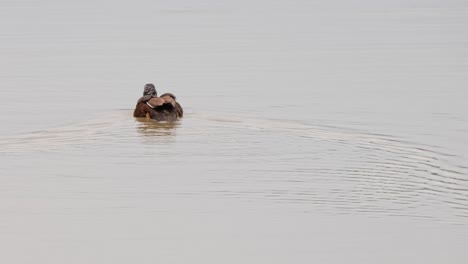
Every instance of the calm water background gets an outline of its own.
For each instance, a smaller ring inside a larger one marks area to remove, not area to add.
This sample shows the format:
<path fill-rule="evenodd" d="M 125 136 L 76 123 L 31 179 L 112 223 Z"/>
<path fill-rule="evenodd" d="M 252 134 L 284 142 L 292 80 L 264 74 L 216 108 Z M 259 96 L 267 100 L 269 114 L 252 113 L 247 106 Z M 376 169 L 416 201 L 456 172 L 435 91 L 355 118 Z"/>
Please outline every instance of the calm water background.
<path fill-rule="evenodd" d="M 394 1 L 212 1 L 0 1 L 0 263 L 465 263 L 468 259 L 468 2 L 464 1 Z M 146 82 L 154 82 L 160 92 L 174 92 L 188 114 L 177 124 L 154 124 L 133 119 L 132 109 Z"/>

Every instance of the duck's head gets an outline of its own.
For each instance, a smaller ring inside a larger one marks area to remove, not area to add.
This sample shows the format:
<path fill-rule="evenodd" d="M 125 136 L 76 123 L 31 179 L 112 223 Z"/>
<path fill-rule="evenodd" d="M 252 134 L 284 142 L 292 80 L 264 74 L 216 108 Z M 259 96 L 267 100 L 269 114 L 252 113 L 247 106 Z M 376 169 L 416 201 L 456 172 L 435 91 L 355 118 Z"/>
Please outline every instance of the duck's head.
<path fill-rule="evenodd" d="M 144 85 L 144 89 L 143 96 L 147 96 L 148 95 L 153 96 L 157 96 L 157 92 L 155 88 L 154 84 L 151 83 Z"/>

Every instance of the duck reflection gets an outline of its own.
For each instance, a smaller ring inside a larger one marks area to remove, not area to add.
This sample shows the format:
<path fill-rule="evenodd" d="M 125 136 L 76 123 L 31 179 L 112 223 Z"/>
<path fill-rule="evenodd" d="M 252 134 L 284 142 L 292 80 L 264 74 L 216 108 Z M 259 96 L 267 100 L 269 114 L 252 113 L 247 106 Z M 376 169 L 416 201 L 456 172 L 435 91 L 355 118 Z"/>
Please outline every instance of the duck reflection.
<path fill-rule="evenodd" d="M 145 118 L 135 118 L 135 119 L 137 123 L 137 130 L 142 136 L 150 138 L 159 137 L 175 136 L 175 131 L 179 124 L 178 122 L 159 122 Z"/>

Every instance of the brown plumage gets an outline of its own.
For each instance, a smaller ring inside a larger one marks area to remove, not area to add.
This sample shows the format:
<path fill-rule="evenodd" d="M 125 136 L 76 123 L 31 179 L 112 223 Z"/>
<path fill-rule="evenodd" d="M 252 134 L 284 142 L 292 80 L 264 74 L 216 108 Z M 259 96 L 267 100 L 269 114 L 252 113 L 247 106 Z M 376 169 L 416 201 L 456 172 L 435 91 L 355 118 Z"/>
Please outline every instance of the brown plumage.
<path fill-rule="evenodd" d="M 135 108 L 134 113 L 134 117 L 144 117 L 152 119 L 159 121 L 175 121 L 182 117 L 183 117 L 183 110 L 180 104 L 176 102 L 176 98 L 173 94 L 169 93 L 164 94 L 158 98 L 156 95 L 156 91 L 153 86 L 151 89 L 145 88 L 151 84 L 147 84 L 145 87 L 144 95 L 138 102 Z"/>
<path fill-rule="evenodd" d="M 164 98 L 166 101 L 167 102 L 169 101 L 174 107 L 176 111 L 179 118 L 183 117 L 183 110 L 180 104 L 176 101 L 176 97 L 171 93 L 166 93 L 162 95 L 161 94 L 161 98 Z"/>

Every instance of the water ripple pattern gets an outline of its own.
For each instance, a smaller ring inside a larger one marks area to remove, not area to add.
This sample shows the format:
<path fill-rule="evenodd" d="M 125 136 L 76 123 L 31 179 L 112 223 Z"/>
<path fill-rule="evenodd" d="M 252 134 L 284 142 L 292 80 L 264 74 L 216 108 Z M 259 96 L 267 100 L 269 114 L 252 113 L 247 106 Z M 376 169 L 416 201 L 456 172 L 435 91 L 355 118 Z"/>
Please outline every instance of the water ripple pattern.
<path fill-rule="evenodd" d="M 73 125 L 23 135 L 0 138 L 0 155 L 5 158 L 34 153 L 71 158 L 84 155 L 112 166 L 127 164 L 146 164 L 156 161 L 161 169 L 172 169 L 183 161 L 188 170 L 199 176 L 172 188 L 158 190 L 154 195 L 170 197 L 183 195 L 209 197 L 216 199 L 236 199 L 247 203 L 255 202 L 270 206 L 277 204 L 289 204 L 291 210 L 317 211 L 327 214 L 341 214 L 362 213 L 373 217 L 392 216 L 408 217 L 414 219 L 424 218 L 453 223 L 465 223 L 468 215 L 468 176 L 460 158 L 435 146 L 428 146 L 386 135 L 378 135 L 349 129 L 307 124 L 284 120 L 262 119 L 226 114 L 221 118 L 215 115 L 203 113 L 190 113 L 182 122 L 174 124 L 161 124 L 132 119 L 130 111 L 123 110 L 110 113 L 104 117 Z"/>

